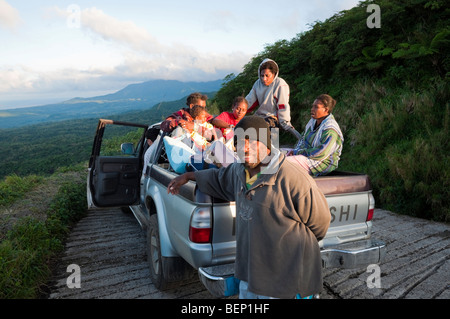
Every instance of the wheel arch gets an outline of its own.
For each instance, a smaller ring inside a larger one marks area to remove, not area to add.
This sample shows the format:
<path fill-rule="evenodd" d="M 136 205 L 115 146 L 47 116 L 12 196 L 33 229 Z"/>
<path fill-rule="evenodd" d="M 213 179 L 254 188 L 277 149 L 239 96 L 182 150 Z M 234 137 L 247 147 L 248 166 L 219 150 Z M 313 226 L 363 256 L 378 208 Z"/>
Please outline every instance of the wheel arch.
<path fill-rule="evenodd" d="M 158 191 L 155 187 L 155 192 L 151 192 L 153 196 L 148 195 L 145 201 L 146 207 L 149 213 L 148 219 L 153 215 L 157 215 L 158 224 L 162 257 L 177 257 L 181 256 L 176 252 L 170 240 L 169 234 L 167 228 L 167 224 L 165 218 L 166 211 L 164 206 L 162 203 L 162 199 Z"/>

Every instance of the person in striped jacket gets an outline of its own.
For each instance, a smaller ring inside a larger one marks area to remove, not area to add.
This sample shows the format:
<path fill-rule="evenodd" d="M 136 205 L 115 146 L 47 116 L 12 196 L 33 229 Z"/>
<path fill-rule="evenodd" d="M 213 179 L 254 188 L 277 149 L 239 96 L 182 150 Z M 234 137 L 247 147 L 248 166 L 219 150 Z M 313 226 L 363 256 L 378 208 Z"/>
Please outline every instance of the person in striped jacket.
<path fill-rule="evenodd" d="M 309 172 L 313 176 L 325 175 L 331 172 L 337 168 L 342 150 L 344 139 L 340 128 L 332 113 L 337 101 L 327 94 L 322 94 L 315 99 L 311 109 L 311 118 L 305 128 L 303 135 L 298 141 L 294 149 L 289 151 L 287 159 L 290 161 L 298 164 Z"/>

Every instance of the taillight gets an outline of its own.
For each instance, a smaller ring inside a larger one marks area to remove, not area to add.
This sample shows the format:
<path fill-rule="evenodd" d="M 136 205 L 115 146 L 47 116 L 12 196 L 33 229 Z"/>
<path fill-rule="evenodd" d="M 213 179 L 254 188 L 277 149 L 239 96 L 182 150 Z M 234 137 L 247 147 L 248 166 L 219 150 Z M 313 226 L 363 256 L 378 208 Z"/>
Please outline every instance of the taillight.
<path fill-rule="evenodd" d="M 374 209 L 369 209 L 368 212 L 366 221 L 368 221 L 372 220 L 374 211 Z"/>
<path fill-rule="evenodd" d="M 211 240 L 211 213 L 209 207 L 203 207 L 195 210 L 192 215 L 190 224 L 189 233 L 189 237 L 192 242 L 197 243 L 209 243 Z"/>
<path fill-rule="evenodd" d="M 369 194 L 369 207 L 366 219 L 366 221 L 371 221 L 373 217 L 375 206 L 375 200 L 372 194 Z"/>

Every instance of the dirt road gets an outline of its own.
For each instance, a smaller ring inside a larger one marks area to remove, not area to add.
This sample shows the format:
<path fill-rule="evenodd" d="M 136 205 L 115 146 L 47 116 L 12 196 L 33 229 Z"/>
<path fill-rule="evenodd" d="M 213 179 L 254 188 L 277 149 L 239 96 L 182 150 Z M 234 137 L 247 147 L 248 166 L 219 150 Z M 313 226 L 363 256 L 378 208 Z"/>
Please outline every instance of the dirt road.
<path fill-rule="evenodd" d="M 132 215 L 114 209 L 105 211 L 98 210 L 90 212 L 88 216 L 80 221 L 73 230 L 67 243 L 66 248 L 54 277 L 50 283 L 50 299 L 96 298 L 105 299 L 206 299 L 212 297 L 197 280 L 168 291 L 161 292 L 152 285 L 146 260 L 145 246 L 146 242 L 144 233 Z M 397 215 L 383 210 L 375 210 L 373 237 L 386 241 L 388 251 L 384 262 L 366 269 L 346 270 L 324 270 L 324 289 L 320 297 L 324 299 L 393 299 L 412 298 L 429 299 L 433 298 L 444 299 L 450 298 L 450 225 Z M 71 265 L 79 266 L 79 273 L 75 268 L 67 269 Z"/>

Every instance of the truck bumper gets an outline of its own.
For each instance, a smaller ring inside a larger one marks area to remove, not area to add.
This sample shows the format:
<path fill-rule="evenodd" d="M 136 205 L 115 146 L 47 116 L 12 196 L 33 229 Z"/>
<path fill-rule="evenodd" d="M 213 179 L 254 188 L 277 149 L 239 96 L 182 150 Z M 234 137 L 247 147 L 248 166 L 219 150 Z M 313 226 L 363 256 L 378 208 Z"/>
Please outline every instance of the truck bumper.
<path fill-rule="evenodd" d="M 213 296 L 218 298 L 227 297 L 235 295 L 239 293 L 239 280 L 234 277 L 234 263 L 226 264 L 208 267 L 199 267 L 198 271 L 200 279 L 203 284 Z"/>
<path fill-rule="evenodd" d="M 386 246 L 384 242 L 373 239 L 367 239 L 354 242 L 345 243 L 333 246 L 327 247 L 321 250 L 322 263 L 324 268 L 353 268 L 366 267 L 371 264 L 375 264 L 379 263 L 384 259 L 386 252 Z"/>
<path fill-rule="evenodd" d="M 321 250 L 322 264 L 324 268 L 353 268 L 366 267 L 371 264 L 375 264 L 379 263 L 383 260 L 386 253 L 386 247 L 385 243 L 374 239 L 369 239 L 347 243 L 331 246 Z M 234 277 L 234 262 L 229 264 L 207 267 L 201 267 L 198 269 L 200 280 L 212 295 L 218 298 L 233 296 L 239 293 L 239 280 Z"/>

